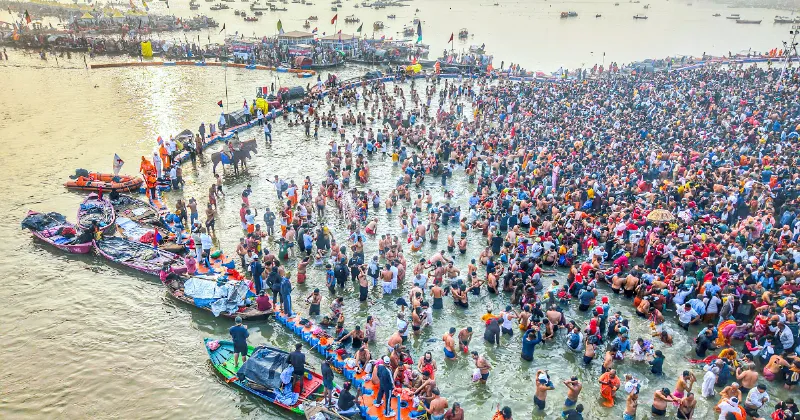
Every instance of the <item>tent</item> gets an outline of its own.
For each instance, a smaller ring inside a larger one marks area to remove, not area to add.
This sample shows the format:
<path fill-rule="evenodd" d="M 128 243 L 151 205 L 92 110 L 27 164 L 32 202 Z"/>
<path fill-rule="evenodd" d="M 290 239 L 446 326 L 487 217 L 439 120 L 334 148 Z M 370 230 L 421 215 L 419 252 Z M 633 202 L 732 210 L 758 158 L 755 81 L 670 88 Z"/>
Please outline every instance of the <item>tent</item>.
<path fill-rule="evenodd" d="M 310 69 L 311 66 L 313 62 L 310 58 L 303 56 L 299 56 L 294 58 L 294 68 L 305 69 Z"/>
<path fill-rule="evenodd" d="M 226 127 L 232 127 L 244 124 L 250 121 L 251 115 L 242 108 L 230 113 L 225 114 Z"/>

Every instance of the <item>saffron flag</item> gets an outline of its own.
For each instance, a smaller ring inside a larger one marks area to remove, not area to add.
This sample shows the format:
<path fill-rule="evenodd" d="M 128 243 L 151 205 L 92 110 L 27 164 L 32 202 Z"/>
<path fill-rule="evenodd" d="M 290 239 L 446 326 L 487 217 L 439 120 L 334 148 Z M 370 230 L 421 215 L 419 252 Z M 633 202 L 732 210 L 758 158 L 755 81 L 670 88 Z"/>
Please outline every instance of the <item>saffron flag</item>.
<path fill-rule="evenodd" d="M 331 20 L 331 24 L 335 24 L 338 19 L 338 12 Z"/>
<path fill-rule="evenodd" d="M 453 42 L 454 38 L 454 33 L 451 33 L 451 35 L 449 39 L 448 43 Z"/>
<path fill-rule="evenodd" d="M 113 172 L 115 176 L 118 176 L 119 172 L 124 164 L 124 161 L 115 153 L 114 157 L 113 166 Z"/>
<path fill-rule="evenodd" d="M 358 33 L 361 33 L 362 32 L 363 24 L 364 23 L 362 23 L 357 30 Z"/>
<path fill-rule="evenodd" d="M 30 24 L 32 20 L 30 16 L 30 15 L 26 9 L 24 14 L 27 25 L 28 24 Z"/>
<path fill-rule="evenodd" d="M 281 20 L 279 18 L 277 25 L 277 29 L 279 33 L 280 34 L 284 34 L 284 32 Z"/>
<path fill-rule="evenodd" d="M 418 21 L 417 34 L 417 41 L 415 42 L 419 43 L 422 42 L 422 36 L 421 21 Z"/>

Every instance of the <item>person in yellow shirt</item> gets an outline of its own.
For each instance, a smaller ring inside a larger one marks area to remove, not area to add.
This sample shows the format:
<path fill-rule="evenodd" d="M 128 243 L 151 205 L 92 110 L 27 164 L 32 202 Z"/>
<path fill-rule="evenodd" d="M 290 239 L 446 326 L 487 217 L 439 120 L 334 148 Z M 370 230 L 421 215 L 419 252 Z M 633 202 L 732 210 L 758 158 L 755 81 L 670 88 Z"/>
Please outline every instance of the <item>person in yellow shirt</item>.
<path fill-rule="evenodd" d="M 485 323 L 489 321 L 489 320 L 493 318 L 497 318 L 497 316 L 493 314 L 492 313 L 491 309 L 487 309 L 487 313 L 483 315 L 482 314 L 481 320 Z"/>

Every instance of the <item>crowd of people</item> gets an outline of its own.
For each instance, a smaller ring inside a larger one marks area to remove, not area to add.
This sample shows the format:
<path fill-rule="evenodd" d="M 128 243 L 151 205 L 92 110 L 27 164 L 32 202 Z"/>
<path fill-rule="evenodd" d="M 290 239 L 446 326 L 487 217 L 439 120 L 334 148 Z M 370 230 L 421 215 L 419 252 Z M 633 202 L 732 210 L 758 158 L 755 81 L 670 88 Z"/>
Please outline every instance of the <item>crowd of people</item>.
<path fill-rule="evenodd" d="M 272 289 L 274 300 L 291 301 L 279 286 L 292 275 L 285 268 L 296 263 L 296 283 L 306 283 L 309 268 L 323 271 L 330 299 L 316 289 L 306 298 L 311 314 L 335 329 L 334 336 L 372 376 L 384 396 L 396 388 L 407 388 L 420 399 L 433 419 L 463 419 L 461 406 L 450 407 L 433 378 L 439 368 L 429 353 L 415 362 L 405 342 L 428 328 L 449 299 L 456 308 L 469 308 L 471 296 L 509 296 L 504 310 L 482 316 L 484 342 L 491 344 L 520 339 L 522 360 L 534 360 L 535 346 L 562 346 L 581 356 L 586 367 L 600 362 L 600 403 L 608 407 L 625 400 L 624 419 L 636 419 L 642 383 L 634 374 L 616 374 L 622 360 L 645 364 L 653 375 L 676 376 L 675 389 L 654 389 L 650 413 L 693 419 L 698 398 L 713 399 L 720 420 L 770 417 L 779 420 L 798 418 L 793 400 L 775 401 L 768 390 L 778 387 L 794 390 L 800 377 L 797 323 L 800 264 L 797 153 L 793 147 L 800 130 L 799 71 L 736 65 L 715 65 L 687 71 L 611 75 L 577 81 L 519 83 L 485 78 L 443 80 L 434 75 L 405 84 L 371 82 L 307 96 L 284 118 L 289 126 L 304 127 L 307 137 L 326 129 L 336 134 L 326 154 L 327 173 L 307 176 L 299 185 L 276 174 L 273 182 L 280 207 L 263 211 L 263 228 L 247 187 L 242 193 L 241 222 L 246 235 L 236 249 L 243 269 L 255 281 L 257 290 Z M 397 294 L 397 329 L 382 345 L 372 316 L 363 324 L 346 318 L 343 309 L 349 283 L 363 302 L 372 293 Z M 486 383 L 494 366 L 482 355 L 468 349 L 476 326 L 451 327 L 441 340 L 445 359 L 468 355 L 473 361 L 472 381 Z M 691 335 L 695 355 L 680 375 L 665 368 L 664 347 L 671 345 L 675 334 Z M 370 160 L 388 159 L 403 171 L 392 190 L 381 192 L 370 188 Z M 559 378 L 568 391 L 562 415 L 568 419 L 583 419 L 584 404 L 578 403 L 583 384 L 575 377 Z M 537 410 L 543 410 L 556 380 L 544 369 L 536 373 L 533 400 Z M 447 186 L 448 178 L 462 175 L 475 189 L 463 204 Z M 612 293 L 629 300 L 637 316 L 628 320 L 608 302 Z M 386 234 L 374 212 L 396 213 L 400 234 Z M 197 229 L 214 228 L 214 204 L 223 184 L 210 187 L 206 226 Z M 345 219 L 349 234 L 337 239 L 326 225 L 331 218 Z M 649 325 L 650 336 L 629 336 L 633 324 Z M 572 306 L 590 318 L 586 324 L 564 314 Z M 379 255 L 364 255 L 366 242 L 376 242 Z M 475 248 L 484 250 L 474 260 L 459 256 Z M 268 236 L 279 246 L 274 256 L 265 244 Z M 510 420 L 512 409 L 505 407 L 496 415 Z M 552 277 L 555 272 L 566 274 L 566 281 Z M 323 315 L 323 299 L 331 301 Z"/>

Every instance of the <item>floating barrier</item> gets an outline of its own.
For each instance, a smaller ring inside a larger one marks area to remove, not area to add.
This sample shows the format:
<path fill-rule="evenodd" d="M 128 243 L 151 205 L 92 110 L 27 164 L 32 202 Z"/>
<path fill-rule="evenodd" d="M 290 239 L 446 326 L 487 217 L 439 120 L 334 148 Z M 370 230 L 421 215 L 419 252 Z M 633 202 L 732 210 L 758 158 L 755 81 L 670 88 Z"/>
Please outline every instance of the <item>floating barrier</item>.
<path fill-rule="evenodd" d="M 331 347 L 335 340 L 326 333 L 320 333 L 319 328 L 312 321 L 302 318 L 297 312 L 290 316 L 279 310 L 275 310 L 275 320 L 299 337 L 326 359 L 331 360 L 334 370 L 341 373 L 347 379 L 351 381 L 354 387 L 363 393 L 357 400 L 357 405 L 362 417 L 369 420 L 391 419 L 402 420 L 409 420 L 414 419 L 424 414 L 424 410 L 418 410 L 413 405 L 413 393 L 406 390 L 396 388 L 390 403 L 392 409 L 397 415 L 390 418 L 383 416 L 384 407 L 375 407 L 379 387 L 372 383 L 370 375 L 366 372 L 362 372 L 353 358 L 344 358 Z"/>
<path fill-rule="evenodd" d="M 224 67 L 239 68 L 251 70 L 256 70 L 275 71 L 283 73 L 297 73 L 303 75 L 298 77 L 311 77 L 316 75 L 316 71 L 312 70 L 295 69 L 291 69 L 283 67 L 279 67 L 250 64 L 217 62 L 197 61 L 141 61 L 137 62 L 126 62 L 90 64 L 90 69 L 104 69 L 111 68 L 134 67 L 169 66 L 185 66 L 208 67 Z"/>

